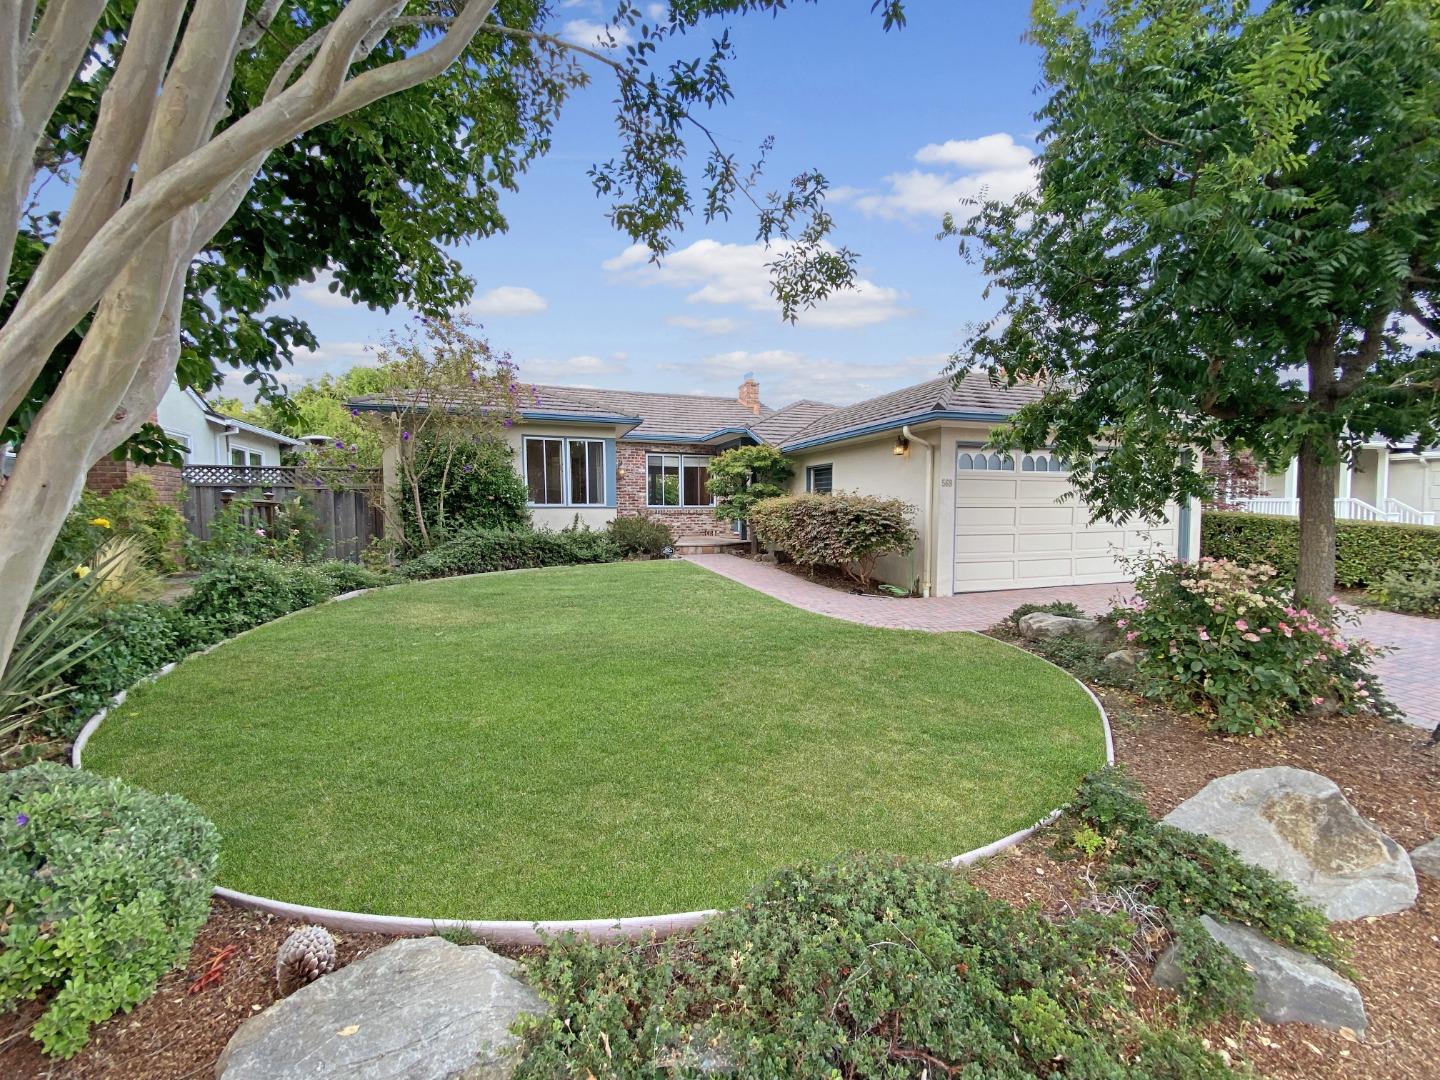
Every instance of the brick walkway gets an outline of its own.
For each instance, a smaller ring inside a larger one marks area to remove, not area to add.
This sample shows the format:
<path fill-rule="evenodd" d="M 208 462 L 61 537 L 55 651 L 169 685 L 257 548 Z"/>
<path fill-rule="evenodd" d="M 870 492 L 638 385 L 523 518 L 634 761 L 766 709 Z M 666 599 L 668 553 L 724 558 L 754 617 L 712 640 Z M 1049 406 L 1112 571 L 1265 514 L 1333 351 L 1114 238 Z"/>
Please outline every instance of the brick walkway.
<path fill-rule="evenodd" d="M 983 630 L 1000 621 L 1020 604 L 1070 601 L 1090 613 L 1100 614 L 1131 594 L 1126 584 L 1076 586 L 985 592 L 906 600 L 850 594 L 814 583 L 772 566 L 726 554 L 686 556 L 686 560 L 800 608 L 870 626 L 938 632 Z M 1397 646 L 1400 650 L 1381 659 L 1375 667 L 1388 694 L 1405 712 L 1410 723 L 1430 729 L 1440 722 L 1440 621 L 1384 612 L 1365 612 L 1357 633 L 1377 644 Z"/>

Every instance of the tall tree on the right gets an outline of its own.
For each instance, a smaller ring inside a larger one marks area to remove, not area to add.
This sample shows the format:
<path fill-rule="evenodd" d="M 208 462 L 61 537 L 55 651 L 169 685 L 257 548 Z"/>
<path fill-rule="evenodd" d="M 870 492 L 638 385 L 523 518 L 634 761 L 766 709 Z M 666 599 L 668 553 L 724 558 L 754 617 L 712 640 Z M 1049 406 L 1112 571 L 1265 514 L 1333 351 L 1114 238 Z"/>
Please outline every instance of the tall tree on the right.
<path fill-rule="evenodd" d="M 1048 391 L 1016 416 L 1001 440 L 1026 449 L 1049 443 L 1070 460 L 1079 494 L 1111 516 L 1155 516 L 1173 498 L 1204 494 L 1208 480 L 1193 467 L 1193 448 L 1220 445 L 1274 465 L 1299 457 L 1300 537 L 1297 595 L 1322 604 L 1334 588 L 1336 467 L 1360 441 L 1374 437 L 1436 441 L 1440 424 L 1440 5 L 1434 0 L 1275 0 L 1262 10 L 1241 0 L 1035 0 L 1032 37 L 1045 53 L 1037 187 L 1010 203 L 987 202 L 971 220 L 945 222 L 1005 300 L 997 316 L 977 329 L 954 365 L 986 364 L 1007 380 L 1039 381 Z"/>

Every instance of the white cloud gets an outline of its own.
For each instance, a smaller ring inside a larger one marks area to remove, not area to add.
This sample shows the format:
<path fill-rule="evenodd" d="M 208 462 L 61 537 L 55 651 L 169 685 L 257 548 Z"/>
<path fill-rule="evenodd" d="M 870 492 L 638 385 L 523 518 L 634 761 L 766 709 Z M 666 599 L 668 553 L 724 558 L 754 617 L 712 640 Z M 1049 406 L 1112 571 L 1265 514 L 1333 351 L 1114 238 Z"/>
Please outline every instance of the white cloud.
<path fill-rule="evenodd" d="M 705 239 L 668 254 L 659 266 L 650 262 L 648 248 L 636 244 L 601 265 L 621 279 L 643 285 L 660 285 L 691 290 L 686 297 L 689 303 L 724 305 L 732 304 L 779 317 L 779 307 L 770 290 L 769 264 L 785 249 L 781 244 L 768 249 L 759 244 L 731 244 Z M 853 328 L 885 322 L 911 313 L 903 304 L 904 293 L 858 277 L 852 289 L 836 293 L 798 316 L 798 325 L 813 328 Z"/>
<path fill-rule="evenodd" d="M 745 324 L 740 320 L 722 317 L 709 318 L 681 315 L 675 315 L 665 318 L 667 324 L 684 329 L 694 330 L 703 334 L 720 336 L 738 332 Z"/>
<path fill-rule="evenodd" d="M 597 49 L 605 49 L 619 47 L 632 43 L 633 39 L 629 28 L 603 24 L 592 20 L 578 19 L 564 23 L 562 37 L 575 43 Z"/>
<path fill-rule="evenodd" d="M 938 376 L 950 358 L 945 354 L 904 357 L 890 362 L 852 362 L 812 356 L 791 350 L 776 349 L 768 350 L 737 350 L 713 354 L 688 363 L 657 363 L 658 370 L 681 373 L 689 377 L 697 392 L 731 394 L 747 372 L 754 372 L 765 404 L 776 406 L 802 398 L 844 405 Z"/>
<path fill-rule="evenodd" d="M 669 13 L 668 5 L 660 3 L 652 3 L 647 5 L 646 9 L 646 13 L 649 18 L 656 21 L 668 19 Z"/>
<path fill-rule="evenodd" d="M 969 140 L 949 140 L 943 143 L 928 144 L 915 153 L 915 160 L 922 164 L 949 165 L 963 170 L 1002 171 L 1029 168 L 1034 152 L 1029 148 L 1019 144 L 1007 133 L 996 133 Z"/>
<path fill-rule="evenodd" d="M 518 365 L 519 376 L 522 381 L 541 383 L 555 383 L 586 386 L 593 385 L 589 380 L 627 374 L 629 370 L 627 354 L 622 352 L 605 357 L 590 355 L 580 355 L 561 360 L 532 359 L 521 361 Z"/>
<path fill-rule="evenodd" d="M 472 300 L 467 310 L 472 314 L 480 316 L 524 316 L 542 313 L 547 309 L 548 303 L 544 297 L 528 287 L 507 285 L 494 288 Z"/>
<path fill-rule="evenodd" d="M 329 269 L 316 273 L 310 281 L 295 286 L 291 292 L 291 298 L 316 307 L 337 308 L 348 308 L 359 306 L 338 291 L 330 292 L 330 287 L 335 279 Z"/>
<path fill-rule="evenodd" d="M 915 217 L 939 218 L 948 212 L 961 212 L 967 200 L 983 197 L 1007 200 L 1034 186 L 1036 176 L 1031 149 L 1017 142 L 1008 133 L 998 133 L 968 140 L 952 140 L 924 145 L 914 156 L 920 164 L 939 166 L 946 171 L 912 170 L 886 175 L 887 190 L 873 191 L 849 187 L 832 189 L 831 197 L 837 201 L 851 203 L 867 215 L 893 220 Z"/>

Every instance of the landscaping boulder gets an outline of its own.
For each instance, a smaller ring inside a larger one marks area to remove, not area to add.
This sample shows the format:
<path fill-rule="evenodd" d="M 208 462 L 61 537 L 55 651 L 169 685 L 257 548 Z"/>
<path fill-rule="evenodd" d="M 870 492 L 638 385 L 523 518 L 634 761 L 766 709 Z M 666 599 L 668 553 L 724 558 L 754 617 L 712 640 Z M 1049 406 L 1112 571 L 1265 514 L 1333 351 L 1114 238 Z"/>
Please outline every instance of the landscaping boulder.
<path fill-rule="evenodd" d="M 1118 649 L 1107 654 L 1103 659 L 1104 666 L 1119 675 L 1130 675 L 1136 672 L 1142 653 L 1134 649 Z"/>
<path fill-rule="evenodd" d="M 1435 878 L 1440 878 L 1440 836 L 1410 851 L 1410 857 L 1413 867 L 1420 872 Z"/>
<path fill-rule="evenodd" d="M 1169 813 L 1163 822 L 1185 830 L 1213 837 L 1235 850 L 1242 858 L 1290 882 L 1332 920 L 1348 920 L 1392 913 L 1413 907 L 1418 893 L 1414 869 L 1405 850 L 1356 812 L 1335 783 L 1319 774 L 1289 767 L 1247 770 L 1217 779 Z"/>
<path fill-rule="evenodd" d="M 1077 618 L 1058 615 L 1046 612 L 1032 612 L 1019 619 L 1018 626 L 1020 636 L 1031 640 L 1056 638 L 1095 633 L 1099 626 L 1098 620 L 1087 618 Z"/>
<path fill-rule="evenodd" d="M 481 946 L 458 946 L 436 937 L 401 940 L 301 988 L 244 1023 L 229 1042 L 216 1065 L 215 1076 L 229 1080 L 314 1080 L 331 1077 L 352 1080 L 503 1080 L 513 1075 L 518 1040 L 507 1030 L 521 1014 L 543 1014 L 548 1006 L 516 976 L 516 964 Z"/>
<path fill-rule="evenodd" d="M 1346 1028 L 1363 1037 L 1367 1021 L 1359 989 L 1313 957 L 1278 944 L 1244 926 L 1201 916 L 1199 923 L 1214 940 L 1244 963 L 1253 980 L 1252 1003 L 1258 1017 L 1273 1023 L 1303 1022 L 1335 1030 Z M 1158 960 L 1153 977 L 1155 985 L 1178 991 L 1183 984 L 1185 973 L 1176 959 L 1174 944 Z"/>

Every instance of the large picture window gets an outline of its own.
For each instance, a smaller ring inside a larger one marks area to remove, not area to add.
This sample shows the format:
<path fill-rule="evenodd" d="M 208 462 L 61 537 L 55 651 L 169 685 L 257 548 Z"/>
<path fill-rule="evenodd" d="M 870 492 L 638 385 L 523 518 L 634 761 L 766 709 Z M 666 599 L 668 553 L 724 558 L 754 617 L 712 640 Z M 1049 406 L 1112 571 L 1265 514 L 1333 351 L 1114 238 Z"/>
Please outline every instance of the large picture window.
<path fill-rule="evenodd" d="M 568 505 L 581 506 L 604 505 L 606 500 L 605 454 L 603 440 L 550 437 L 527 437 L 524 441 L 525 472 L 529 503 L 536 505 Z"/>
<path fill-rule="evenodd" d="M 708 490 L 708 458 L 701 456 L 662 454 L 648 454 L 647 459 L 647 502 L 650 507 L 712 506 L 715 500 Z"/>

